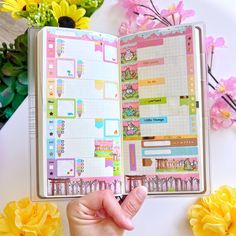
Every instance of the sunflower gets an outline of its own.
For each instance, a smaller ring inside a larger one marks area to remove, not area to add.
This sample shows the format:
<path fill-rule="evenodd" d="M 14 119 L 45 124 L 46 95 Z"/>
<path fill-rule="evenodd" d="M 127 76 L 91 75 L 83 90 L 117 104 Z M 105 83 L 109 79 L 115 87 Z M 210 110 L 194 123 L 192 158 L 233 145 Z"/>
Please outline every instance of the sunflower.
<path fill-rule="evenodd" d="M 77 8 L 77 6 L 75 4 L 69 5 L 67 1 L 66 0 L 62 0 L 59 4 L 55 2 L 52 2 L 52 13 L 54 17 L 58 23 L 59 27 L 74 28 L 84 29 L 89 27 L 88 23 L 90 20 L 90 18 L 88 17 L 84 17 L 86 10 L 83 8 Z"/>
<path fill-rule="evenodd" d="M 24 15 L 24 13 L 26 13 L 28 6 L 32 4 L 37 4 L 41 2 L 41 0 L 3 0 L 5 1 L 1 2 L 0 3 L 2 3 L 2 7 L 0 9 L 1 11 L 6 12 L 12 12 L 12 16 L 15 20 L 16 19 L 23 17 L 20 15 Z"/>

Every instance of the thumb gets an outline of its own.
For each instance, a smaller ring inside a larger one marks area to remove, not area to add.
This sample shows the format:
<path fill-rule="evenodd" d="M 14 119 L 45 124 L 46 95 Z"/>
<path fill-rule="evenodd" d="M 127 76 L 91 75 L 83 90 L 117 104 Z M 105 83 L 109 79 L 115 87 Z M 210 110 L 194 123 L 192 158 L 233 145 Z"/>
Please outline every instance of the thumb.
<path fill-rule="evenodd" d="M 147 191 L 146 187 L 142 186 L 141 186 L 132 190 L 125 199 L 121 206 L 123 210 L 130 219 L 134 217 L 141 207 L 147 195 Z"/>

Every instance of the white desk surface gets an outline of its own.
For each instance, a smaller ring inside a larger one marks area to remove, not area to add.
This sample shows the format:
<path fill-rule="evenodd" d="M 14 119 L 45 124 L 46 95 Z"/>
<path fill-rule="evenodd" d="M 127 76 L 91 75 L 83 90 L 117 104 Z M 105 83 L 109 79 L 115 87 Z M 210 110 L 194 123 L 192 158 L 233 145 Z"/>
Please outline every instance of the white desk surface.
<path fill-rule="evenodd" d="M 12 200 L 16 200 L 30 195 L 29 189 L 28 134 L 28 101 L 26 100 L 0 132 L 0 212 L 6 203 Z M 190 21 L 204 21 L 207 26 L 207 35 L 220 36 L 224 36 L 226 41 L 227 49 L 218 49 L 215 54 L 214 71 L 218 78 L 227 78 L 232 75 L 236 75 L 235 60 L 236 62 L 236 36 L 235 32 L 236 18 L 235 12 L 236 4 L 234 0 L 221 1 L 209 0 L 199 1 L 189 0 L 185 3 L 187 8 L 191 8 L 196 10 L 196 16 Z M 192 233 L 187 220 L 187 210 L 196 200 L 196 198 L 186 197 L 160 197 L 147 199 L 143 207 L 134 220 L 135 230 L 131 232 L 128 232 L 124 235 L 131 236 L 145 235 L 152 236 L 190 236 Z M 236 186 L 236 173 L 235 169 L 236 161 L 236 124 L 231 129 L 210 132 L 211 174 L 211 188 L 215 189 L 222 185 L 226 184 Z M 122 10 L 117 5 L 117 0 L 106 0 L 104 5 L 94 16 L 92 23 L 92 29 L 102 32 L 116 34 L 119 25 L 123 16 Z M 62 215 L 65 231 L 64 235 L 69 236 L 68 227 L 65 211 L 66 201 L 61 201 L 57 203 Z M 173 2 L 170 0 L 158 0 L 163 7 Z"/>

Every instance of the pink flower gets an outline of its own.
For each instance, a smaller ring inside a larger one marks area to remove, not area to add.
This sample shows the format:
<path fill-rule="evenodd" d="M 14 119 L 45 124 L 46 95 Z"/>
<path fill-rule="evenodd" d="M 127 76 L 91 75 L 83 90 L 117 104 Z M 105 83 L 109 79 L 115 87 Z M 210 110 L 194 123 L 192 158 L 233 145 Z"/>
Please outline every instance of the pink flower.
<path fill-rule="evenodd" d="M 126 14 L 129 20 L 133 18 L 135 16 L 134 12 L 136 12 L 143 13 L 145 10 L 145 8 L 138 6 L 140 5 L 144 5 L 149 6 L 150 2 L 147 0 L 123 0 L 122 2 L 122 6 L 127 10 Z"/>
<path fill-rule="evenodd" d="M 236 77 L 231 76 L 229 79 L 225 80 L 221 79 L 215 88 L 217 89 L 211 91 L 209 95 L 214 99 L 217 99 L 222 96 L 227 94 L 228 95 L 232 97 L 234 99 L 236 99 Z"/>
<path fill-rule="evenodd" d="M 221 98 L 219 98 L 213 105 L 210 110 L 210 115 L 211 125 L 213 129 L 228 128 L 236 121 L 236 112 Z"/>
<path fill-rule="evenodd" d="M 184 6 L 183 1 L 180 1 L 177 6 L 174 4 L 171 5 L 168 9 L 164 9 L 161 11 L 161 15 L 164 17 L 167 17 L 172 16 L 173 23 L 174 25 L 176 24 L 176 20 L 175 17 L 177 16 L 179 19 L 179 24 L 184 20 L 187 18 L 195 15 L 195 11 L 193 10 L 184 10 L 183 7 Z"/>
<path fill-rule="evenodd" d="M 123 22 L 120 27 L 119 30 L 119 35 L 122 36 L 126 35 L 130 33 L 131 33 L 131 23 L 129 22 Z"/>
<path fill-rule="evenodd" d="M 221 48 L 225 46 L 225 41 L 223 37 L 219 37 L 215 39 L 211 36 L 210 36 L 206 38 L 206 52 L 207 54 L 211 53 L 212 50 L 214 50 L 214 48 L 218 47 L 222 47 Z"/>

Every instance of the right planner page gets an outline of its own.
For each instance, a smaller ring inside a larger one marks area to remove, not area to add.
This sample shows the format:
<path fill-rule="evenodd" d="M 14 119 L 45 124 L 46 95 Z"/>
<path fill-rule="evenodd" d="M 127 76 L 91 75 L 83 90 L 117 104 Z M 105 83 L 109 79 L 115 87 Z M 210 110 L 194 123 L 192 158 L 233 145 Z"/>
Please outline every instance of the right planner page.
<path fill-rule="evenodd" d="M 123 124 L 123 145 L 125 192 L 127 193 L 137 186 L 142 185 L 146 186 L 150 194 L 204 193 L 205 189 L 205 149 L 203 109 L 204 102 L 202 98 L 204 94 L 202 87 L 203 78 L 201 58 L 202 58 L 201 47 L 201 30 L 193 25 L 182 25 L 163 29 L 158 29 L 146 32 L 142 32 L 122 37 L 120 41 L 120 73 L 122 100 L 121 104 Z"/>

